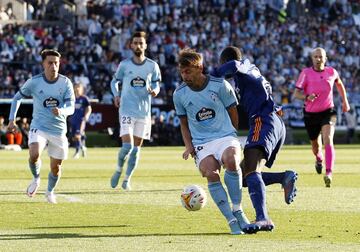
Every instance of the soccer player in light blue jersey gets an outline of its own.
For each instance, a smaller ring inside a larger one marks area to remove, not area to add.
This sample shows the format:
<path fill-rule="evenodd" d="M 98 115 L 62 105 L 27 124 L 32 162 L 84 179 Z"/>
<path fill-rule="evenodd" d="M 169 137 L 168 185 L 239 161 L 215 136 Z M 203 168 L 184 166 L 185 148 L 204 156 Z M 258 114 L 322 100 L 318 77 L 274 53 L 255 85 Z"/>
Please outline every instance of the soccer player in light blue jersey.
<path fill-rule="evenodd" d="M 122 141 L 122 147 L 118 154 L 118 161 L 116 170 L 111 178 L 111 187 L 116 189 L 126 160 L 128 157 L 128 164 L 125 176 L 122 185 L 123 190 L 131 190 L 130 181 L 139 159 L 140 149 L 144 139 L 150 139 L 151 129 L 151 97 L 156 97 L 160 90 L 159 82 L 161 81 L 161 76 L 160 69 L 157 63 L 145 56 L 145 51 L 147 47 L 146 40 L 146 32 L 139 31 L 134 33 L 131 40 L 131 48 L 133 52 L 133 57 L 124 60 L 120 63 L 116 72 L 111 82 L 111 89 L 114 96 L 114 105 L 119 108 L 120 134 Z"/>
<path fill-rule="evenodd" d="M 240 153 L 241 149 L 237 134 L 238 123 L 237 102 L 235 93 L 230 84 L 222 78 L 216 78 L 202 73 L 203 69 L 202 55 L 193 50 L 189 49 L 185 49 L 179 52 L 179 68 L 181 76 L 184 82 L 174 91 L 173 99 L 177 115 L 180 117 L 181 124 L 181 131 L 185 146 L 183 157 L 186 161 L 190 155 L 195 158 L 195 162 L 203 177 L 207 178 L 209 191 L 212 198 L 227 221 L 231 230 L 231 234 L 239 234 L 257 232 L 256 226 L 251 226 L 243 211 L 241 204 L 242 194 L 242 175 L 240 167 Z M 227 189 L 227 193 L 220 180 L 220 170 L 222 165 L 225 169 L 224 180 Z M 228 201 L 229 194 L 232 204 L 232 209 Z"/>
<path fill-rule="evenodd" d="M 27 189 L 27 195 L 32 198 L 36 193 L 40 185 L 40 175 L 41 161 L 40 157 L 42 152 L 47 145 L 50 158 L 50 171 L 48 177 L 48 187 L 45 195 L 48 203 L 57 203 L 56 197 L 54 191 L 61 175 L 61 167 L 63 160 L 67 159 L 68 151 L 68 142 L 66 136 L 66 117 L 74 113 L 74 105 L 75 97 L 72 82 L 65 76 L 58 74 L 61 56 L 59 52 L 50 49 L 46 49 L 41 52 L 42 64 L 44 72 L 29 79 L 26 82 L 15 95 L 12 102 L 9 118 L 8 130 L 13 131 L 16 127 L 15 118 L 22 98 L 33 98 L 33 112 L 28 141 L 29 149 L 29 166 L 34 178 Z"/>

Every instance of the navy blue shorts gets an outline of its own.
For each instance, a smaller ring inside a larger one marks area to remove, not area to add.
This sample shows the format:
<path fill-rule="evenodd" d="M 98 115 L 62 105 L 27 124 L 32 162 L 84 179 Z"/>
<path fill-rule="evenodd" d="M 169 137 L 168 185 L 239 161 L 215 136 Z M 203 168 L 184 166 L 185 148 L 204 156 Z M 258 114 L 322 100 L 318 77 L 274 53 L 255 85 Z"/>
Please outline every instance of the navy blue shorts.
<path fill-rule="evenodd" d="M 250 128 L 249 132 L 245 146 L 245 149 L 254 148 L 260 148 L 264 150 L 265 157 L 267 161 L 265 165 L 270 169 L 276 158 L 276 156 L 281 147 L 284 143 L 286 135 L 286 129 L 283 121 L 281 117 L 275 112 L 271 113 L 271 114 L 263 116 L 258 116 L 250 119 Z"/>

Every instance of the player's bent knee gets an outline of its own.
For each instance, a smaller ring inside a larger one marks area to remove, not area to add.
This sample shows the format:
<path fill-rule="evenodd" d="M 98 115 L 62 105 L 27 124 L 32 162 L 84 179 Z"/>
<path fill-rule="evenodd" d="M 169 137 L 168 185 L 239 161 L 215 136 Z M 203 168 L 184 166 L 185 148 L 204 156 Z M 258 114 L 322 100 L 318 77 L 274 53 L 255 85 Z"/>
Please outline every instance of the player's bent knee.
<path fill-rule="evenodd" d="M 209 182 L 210 181 L 216 181 L 220 179 L 218 170 L 213 171 L 215 170 L 202 169 L 201 172 L 202 176 L 207 178 Z"/>
<path fill-rule="evenodd" d="M 39 152 L 33 151 L 35 152 L 30 151 L 29 160 L 31 163 L 35 163 L 39 160 L 40 154 L 39 156 Z"/>
<path fill-rule="evenodd" d="M 54 176 L 60 176 L 61 174 L 61 165 L 57 165 L 52 167 L 51 166 L 51 171 Z"/>

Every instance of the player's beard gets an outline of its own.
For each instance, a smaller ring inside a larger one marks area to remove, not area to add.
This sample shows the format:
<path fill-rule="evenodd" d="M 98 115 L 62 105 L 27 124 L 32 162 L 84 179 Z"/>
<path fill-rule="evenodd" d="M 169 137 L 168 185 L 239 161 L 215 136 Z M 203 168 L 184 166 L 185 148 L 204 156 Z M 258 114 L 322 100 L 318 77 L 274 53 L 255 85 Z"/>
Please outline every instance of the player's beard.
<path fill-rule="evenodd" d="M 133 52 L 135 56 L 140 57 L 142 55 L 142 51 L 140 50 L 134 50 Z"/>

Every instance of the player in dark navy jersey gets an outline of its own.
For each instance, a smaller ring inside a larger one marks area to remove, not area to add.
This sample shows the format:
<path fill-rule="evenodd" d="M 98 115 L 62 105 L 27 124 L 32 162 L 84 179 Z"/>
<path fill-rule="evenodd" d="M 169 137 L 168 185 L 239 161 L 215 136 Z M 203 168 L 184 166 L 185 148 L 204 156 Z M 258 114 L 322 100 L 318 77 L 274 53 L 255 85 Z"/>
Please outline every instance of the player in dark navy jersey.
<path fill-rule="evenodd" d="M 247 113 L 250 127 L 246 142 L 244 149 L 244 158 L 241 163 L 244 179 L 244 186 L 248 187 L 251 200 L 256 212 L 256 219 L 255 224 L 259 226 L 260 230 L 266 231 L 270 231 L 275 227 L 268 215 L 266 205 L 266 193 L 265 186 L 276 183 L 280 183 L 284 188 L 286 203 L 290 204 L 293 200 L 296 194 L 296 189 L 295 184 L 297 177 L 297 173 L 293 171 L 289 171 L 278 173 L 261 173 L 264 166 L 270 168 L 275 160 L 277 153 L 283 144 L 285 139 L 286 132 L 284 123 L 280 116 L 281 108 L 274 103 L 272 96 L 271 84 L 263 77 L 258 69 L 247 60 L 242 60 L 242 56 L 240 50 L 235 47 L 227 47 L 222 52 L 220 58 L 222 65 L 216 70 L 214 74 L 220 76 L 233 77 L 235 84 L 235 90 L 239 99 L 239 103 Z"/>
<path fill-rule="evenodd" d="M 73 157 L 78 159 L 80 155 L 80 149 L 82 152 L 82 156 L 86 156 L 85 135 L 85 127 L 88 120 L 92 111 L 90 103 L 88 97 L 84 93 L 84 88 L 81 83 L 77 83 L 74 85 L 75 97 L 76 95 L 75 106 L 75 111 L 71 118 L 71 130 L 76 151 Z"/>

